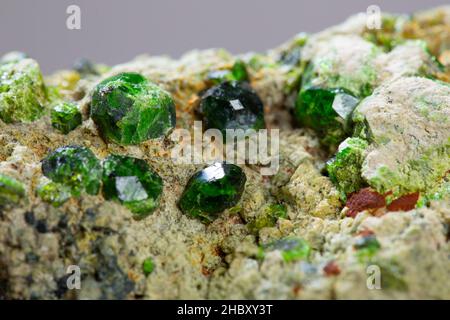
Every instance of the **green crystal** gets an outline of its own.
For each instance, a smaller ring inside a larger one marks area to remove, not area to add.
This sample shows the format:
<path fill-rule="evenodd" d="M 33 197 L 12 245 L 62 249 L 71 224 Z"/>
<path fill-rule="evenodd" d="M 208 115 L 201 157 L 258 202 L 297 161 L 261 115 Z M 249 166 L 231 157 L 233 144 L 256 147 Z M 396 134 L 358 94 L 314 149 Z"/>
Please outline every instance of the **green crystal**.
<path fill-rule="evenodd" d="M 337 146 L 349 133 L 351 129 L 351 115 L 359 100 L 348 91 L 342 88 L 335 88 L 331 89 L 315 87 L 311 87 L 300 92 L 296 101 L 295 114 L 298 122 L 302 126 L 311 128 L 317 132 L 325 145 Z"/>
<path fill-rule="evenodd" d="M 64 185 L 70 189 L 73 196 L 79 196 L 84 189 L 88 194 L 94 195 L 98 194 L 101 183 L 100 183 L 102 171 L 100 163 L 91 150 L 80 146 L 65 146 L 57 149 L 46 157 L 42 162 L 42 170 L 44 175 L 53 181 Z"/>
<path fill-rule="evenodd" d="M 147 276 L 151 274 L 154 270 L 155 266 L 153 259 L 150 257 L 149 257 L 145 259 L 142 265 L 143 272 L 145 276 Z"/>
<path fill-rule="evenodd" d="M 92 97 L 91 112 L 91 117 L 98 127 L 101 134 L 106 140 L 115 142 L 121 144 L 138 144 L 147 140 L 165 136 L 174 128 L 176 120 L 175 107 L 174 103 L 169 93 L 149 81 L 141 75 L 136 73 L 124 73 L 108 78 L 96 86 Z"/>
<path fill-rule="evenodd" d="M 19 203 L 21 199 L 25 198 L 25 189 L 22 183 L 11 177 L 1 174 L 0 175 L 0 206 L 4 206 L 8 204 L 14 204 Z"/>
<path fill-rule="evenodd" d="M 240 199 L 244 190 L 246 179 L 245 174 L 240 167 L 232 164 L 222 163 L 215 163 L 196 173 L 190 178 L 180 199 L 179 206 L 182 212 L 205 222 L 209 222 L 217 218 L 219 213 L 236 205 Z"/>
<path fill-rule="evenodd" d="M 57 104 L 52 108 L 51 113 L 51 120 L 52 126 L 60 131 L 65 134 L 73 130 L 77 127 L 82 123 L 82 116 L 79 110 L 77 105 L 74 103 L 66 102 L 62 102 Z"/>
<path fill-rule="evenodd" d="M 246 63 L 241 60 L 237 60 L 233 65 L 231 69 L 221 70 L 216 70 L 209 73 L 206 78 L 214 84 L 219 84 L 225 81 L 249 81 L 249 76 L 247 70 Z"/>
<path fill-rule="evenodd" d="M 280 239 L 276 240 L 268 244 L 264 245 L 260 248 L 259 257 L 264 258 L 266 252 L 276 251 L 274 250 L 280 251 L 284 261 L 289 262 L 307 259 L 310 255 L 311 249 L 308 243 L 304 240 L 300 238 L 292 237 L 287 237 Z"/>
<path fill-rule="evenodd" d="M 272 204 L 265 207 L 261 213 L 257 216 L 255 220 L 249 223 L 248 226 L 250 231 L 255 233 L 261 229 L 267 227 L 273 227 L 276 223 L 279 218 L 287 218 L 287 209 L 285 205 L 281 204 Z"/>
<path fill-rule="evenodd" d="M 23 59 L 15 62 L 0 64 L 0 119 L 7 123 L 22 122 L 30 122 L 39 118 L 43 113 L 47 97 L 47 93 L 39 66 L 36 61 L 29 59 Z"/>
<path fill-rule="evenodd" d="M 135 214 L 137 218 L 142 218 L 153 212 L 159 204 L 159 200 L 163 189 L 163 182 L 160 176 L 150 168 L 144 160 L 126 156 L 114 155 L 109 155 L 103 162 L 103 193 L 106 199 L 117 199 Z"/>
<path fill-rule="evenodd" d="M 54 182 L 50 181 L 39 186 L 37 190 L 37 194 L 42 200 L 51 204 L 55 207 L 59 207 L 69 200 L 71 196 L 71 189 L 68 187 L 59 183 Z"/>
<path fill-rule="evenodd" d="M 345 200 L 346 196 L 363 188 L 366 184 L 361 175 L 361 169 L 365 154 L 365 151 L 369 144 L 365 140 L 358 138 L 347 138 L 339 147 L 338 151 L 334 158 L 327 162 L 326 166 L 330 179 L 335 185 L 341 193 L 341 198 Z"/>
<path fill-rule="evenodd" d="M 202 96 L 198 111 L 202 118 L 207 129 L 214 128 L 220 130 L 225 138 L 226 136 L 226 129 L 241 129 L 243 130 L 252 129 L 256 130 L 265 128 L 264 111 L 262 102 L 258 95 L 251 88 L 247 83 L 232 81 L 234 82 L 224 82 L 207 90 Z"/>
<path fill-rule="evenodd" d="M 362 263 L 368 262 L 372 260 L 375 255 L 379 250 L 381 246 L 377 239 L 375 235 L 368 235 L 370 236 L 365 236 L 357 239 L 357 240 L 354 245 L 354 247 L 357 251 L 357 256 L 359 261 Z"/>

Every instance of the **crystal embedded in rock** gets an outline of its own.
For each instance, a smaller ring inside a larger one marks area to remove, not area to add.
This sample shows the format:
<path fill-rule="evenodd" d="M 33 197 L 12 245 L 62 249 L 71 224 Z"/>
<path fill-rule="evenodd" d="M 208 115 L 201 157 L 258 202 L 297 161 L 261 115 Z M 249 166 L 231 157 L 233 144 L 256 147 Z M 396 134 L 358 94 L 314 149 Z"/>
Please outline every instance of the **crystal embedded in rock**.
<path fill-rule="evenodd" d="M 74 129 L 82 123 L 82 116 L 76 104 L 68 102 L 62 102 L 57 104 L 52 108 L 51 113 L 51 120 L 52 126 L 60 131 L 65 134 L 66 134 Z"/>
<path fill-rule="evenodd" d="M 98 194 L 100 187 L 100 183 L 102 170 L 100 163 L 90 149 L 79 146 L 65 146 L 57 149 L 47 156 L 42 162 L 42 170 L 44 175 L 55 182 L 60 183 L 71 189 L 72 195 L 77 196 L 84 190 L 89 194 L 94 195 Z"/>
<path fill-rule="evenodd" d="M 226 133 L 225 129 L 244 129 L 242 130 L 252 129 L 256 130 L 265 128 L 263 104 L 256 92 L 252 90 L 249 84 L 237 82 L 224 82 L 209 89 L 202 95 L 200 105 L 198 110 L 204 121 L 207 129 L 214 128 L 220 130 L 225 137 Z"/>
<path fill-rule="evenodd" d="M 159 199 L 163 188 L 163 182 L 160 176 L 150 168 L 144 160 L 126 156 L 116 155 L 109 155 L 103 162 L 103 193 L 106 199 L 117 199 L 133 212 L 139 218 L 145 217 L 155 210 L 159 203 Z"/>
<path fill-rule="evenodd" d="M 148 80 L 141 75 L 136 73 L 121 73 L 121 74 L 108 78 L 97 85 L 92 96 L 91 117 L 98 127 L 101 134 L 106 140 L 113 141 L 120 144 L 138 144 L 144 141 L 164 136 L 175 126 L 175 106 L 170 94 Z"/>
<path fill-rule="evenodd" d="M 301 126 L 312 128 L 322 137 L 322 142 L 327 145 L 338 145 L 346 136 L 349 132 L 350 127 L 351 115 L 359 100 L 346 90 L 341 88 L 328 89 L 326 88 L 313 87 L 300 91 L 296 101 L 295 114 L 297 120 Z"/>
<path fill-rule="evenodd" d="M 310 256 L 311 249 L 308 243 L 304 240 L 300 238 L 292 237 L 287 237 L 280 239 L 276 240 L 266 245 L 262 246 L 260 253 L 260 257 L 264 257 L 265 253 L 268 252 L 277 250 L 280 251 L 284 261 L 287 262 L 296 261 L 306 259 Z"/>
<path fill-rule="evenodd" d="M 216 163 L 196 173 L 191 177 L 179 201 L 179 206 L 182 212 L 205 222 L 209 222 L 217 218 L 218 214 L 222 212 L 226 209 L 235 206 L 240 199 L 244 190 L 246 179 L 245 174 L 240 167 L 232 164 L 220 163 Z"/>

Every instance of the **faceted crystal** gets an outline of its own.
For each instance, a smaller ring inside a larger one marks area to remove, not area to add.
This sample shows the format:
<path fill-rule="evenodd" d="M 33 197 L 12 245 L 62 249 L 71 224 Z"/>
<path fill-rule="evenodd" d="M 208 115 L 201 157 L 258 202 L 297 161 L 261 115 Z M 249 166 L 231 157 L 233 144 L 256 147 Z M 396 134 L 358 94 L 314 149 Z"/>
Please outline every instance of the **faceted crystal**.
<path fill-rule="evenodd" d="M 70 188 L 72 195 L 77 196 L 84 190 L 89 194 L 94 195 L 98 194 L 101 183 L 100 184 L 102 170 L 100 163 L 91 150 L 80 146 L 65 146 L 57 149 L 46 157 L 42 162 L 42 170 L 44 175 L 55 182 L 60 183 Z"/>
<path fill-rule="evenodd" d="M 150 168 L 144 160 L 126 156 L 116 155 L 109 155 L 103 162 L 103 193 L 106 199 L 117 199 L 134 213 L 138 218 L 142 218 L 148 215 L 157 208 L 163 187 L 163 182 L 160 176 Z"/>
<path fill-rule="evenodd" d="M 141 75 L 136 73 L 124 73 L 111 77 L 98 84 L 94 91 L 92 98 L 91 111 L 91 117 L 98 127 L 101 134 L 106 140 L 115 142 L 121 144 L 138 144 L 147 140 L 164 136 L 175 126 L 176 119 L 175 106 L 170 94 L 148 80 Z"/>
<path fill-rule="evenodd" d="M 77 105 L 74 103 L 66 102 L 62 102 L 57 104 L 52 108 L 51 113 L 51 120 L 52 126 L 60 131 L 65 134 L 73 130 L 82 123 L 82 116 L 79 110 Z"/>
<path fill-rule="evenodd" d="M 202 118 L 207 129 L 213 128 L 218 129 L 226 136 L 226 129 L 253 129 L 257 130 L 265 127 L 263 105 L 261 100 L 257 94 L 251 88 L 247 83 L 233 82 L 224 82 L 207 90 L 202 96 L 198 111 Z"/>
<path fill-rule="evenodd" d="M 295 114 L 298 121 L 301 126 L 312 128 L 320 135 L 324 144 L 328 145 L 337 146 L 347 135 L 351 127 L 351 115 L 359 100 L 346 90 L 341 88 L 328 89 L 328 88 L 311 87 L 307 89 L 300 91 L 296 103 Z"/>
<path fill-rule="evenodd" d="M 240 199 L 244 190 L 246 179 L 245 174 L 240 167 L 232 164 L 220 163 L 216 163 L 196 173 L 191 177 L 179 201 L 179 206 L 182 212 L 205 222 L 209 222 L 213 220 L 223 211 L 236 205 Z"/>

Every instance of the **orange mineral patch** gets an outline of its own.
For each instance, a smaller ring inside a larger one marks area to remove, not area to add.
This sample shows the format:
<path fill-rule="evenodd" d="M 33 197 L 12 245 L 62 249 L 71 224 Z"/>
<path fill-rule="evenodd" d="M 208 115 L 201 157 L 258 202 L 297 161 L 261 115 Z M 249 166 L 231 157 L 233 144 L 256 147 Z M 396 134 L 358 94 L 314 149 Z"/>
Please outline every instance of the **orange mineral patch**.
<path fill-rule="evenodd" d="M 377 192 L 369 188 L 364 188 L 355 193 L 350 196 L 346 203 L 346 207 L 348 208 L 347 216 L 351 217 L 355 217 L 359 212 L 366 210 L 373 209 L 377 209 L 385 207 L 386 205 L 385 197 Z"/>

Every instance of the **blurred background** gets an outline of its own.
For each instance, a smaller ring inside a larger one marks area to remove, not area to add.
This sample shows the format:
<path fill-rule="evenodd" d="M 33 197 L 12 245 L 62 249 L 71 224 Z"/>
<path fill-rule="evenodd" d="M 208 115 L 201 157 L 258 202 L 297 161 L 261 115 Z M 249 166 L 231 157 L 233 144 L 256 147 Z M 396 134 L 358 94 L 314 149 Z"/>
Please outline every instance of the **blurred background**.
<path fill-rule="evenodd" d="M 263 51 L 280 44 L 300 31 L 315 32 L 340 22 L 354 13 L 365 11 L 369 5 L 378 5 L 384 12 L 407 13 L 449 3 L 448 0 L 310 0 L 125 0 L 0 0 L 0 55 L 13 50 L 23 51 L 37 60 L 46 74 L 62 68 L 70 68 L 77 59 L 82 57 L 111 65 L 127 61 L 139 54 L 146 53 L 154 55 L 165 54 L 176 57 L 191 49 L 198 48 L 223 47 L 234 53 L 250 51 Z M 66 26 L 66 21 L 70 15 L 65 12 L 70 5 L 78 5 L 81 10 L 81 30 L 69 30 Z"/>

